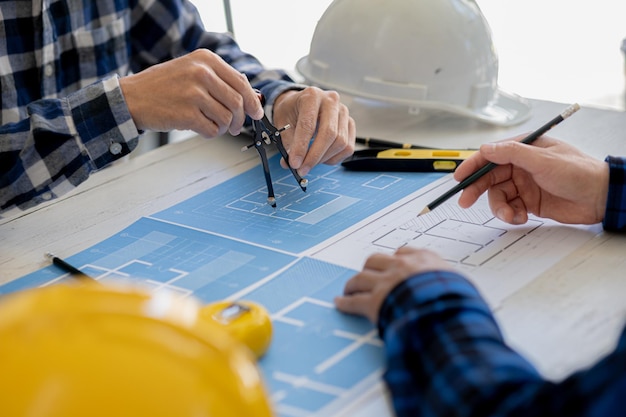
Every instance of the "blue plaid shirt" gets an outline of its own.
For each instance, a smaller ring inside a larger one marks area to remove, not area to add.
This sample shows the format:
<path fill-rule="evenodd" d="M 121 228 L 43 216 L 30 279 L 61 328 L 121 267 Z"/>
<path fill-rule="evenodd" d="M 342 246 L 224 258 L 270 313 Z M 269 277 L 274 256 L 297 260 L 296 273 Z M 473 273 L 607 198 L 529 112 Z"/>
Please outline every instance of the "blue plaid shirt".
<path fill-rule="evenodd" d="M 122 157 L 135 148 L 140 134 L 132 120 L 120 89 L 118 78 L 197 49 L 206 48 L 215 52 L 235 68 L 246 75 L 254 87 L 260 89 L 267 99 L 266 113 L 271 114 L 271 106 L 276 96 L 293 85 L 293 81 L 283 72 L 264 69 L 254 57 L 242 52 L 230 36 L 205 31 L 195 8 L 186 0 L 18 0 L 0 2 L 1 21 L 0 36 L 0 77 L 2 106 L 0 126 L 0 212 L 17 207 L 25 209 L 65 193 L 87 179 L 90 173 Z"/>
<path fill-rule="evenodd" d="M 384 377 L 392 395 L 394 408 L 398 417 L 441 417 L 445 416 L 464 417 L 476 416 L 485 417 L 547 417 L 562 416 L 611 417 L 625 415 L 626 381 L 626 329 L 622 331 L 616 349 L 591 368 L 575 373 L 557 384 L 543 379 L 534 367 L 506 344 L 489 308 L 477 291 L 465 278 L 455 272 L 429 272 L 412 277 L 395 288 L 383 303 L 379 318 L 379 332 L 386 345 L 387 370 Z M 623 231 L 626 224 L 626 158 L 607 157 L 610 170 L 609 196 L 604 223 L 605 229 Z"/>
<path fill-rule="evenodd" d="M 609 165 L 610 173 L 608 199 L 607 197 L 607 206 L 603 222 L 603 226 L 606 230 L 615 231 L 624 231 L 626 228 L 626 158 L 609 156 L 605 160 Z"/>

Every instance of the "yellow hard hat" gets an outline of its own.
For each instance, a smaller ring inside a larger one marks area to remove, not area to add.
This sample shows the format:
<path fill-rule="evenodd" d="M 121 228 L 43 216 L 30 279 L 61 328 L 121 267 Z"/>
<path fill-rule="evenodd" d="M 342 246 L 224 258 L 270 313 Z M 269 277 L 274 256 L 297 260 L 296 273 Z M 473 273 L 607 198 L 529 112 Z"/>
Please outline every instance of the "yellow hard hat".
<path fill-rule="evenodd" d="M 88 415 L 92 417 L 133 416 L 220 417 L 273 416 L 268 395 L 251 351 L 217 325 L 199 317 L 200 305 L 190 299 L 181 299 L 170 293 L 152 293 L 135 287 L 88 284 L 71 285 L 61 284 L 5 295 L 0 300 L 0 416 L 72 417 Z"/>

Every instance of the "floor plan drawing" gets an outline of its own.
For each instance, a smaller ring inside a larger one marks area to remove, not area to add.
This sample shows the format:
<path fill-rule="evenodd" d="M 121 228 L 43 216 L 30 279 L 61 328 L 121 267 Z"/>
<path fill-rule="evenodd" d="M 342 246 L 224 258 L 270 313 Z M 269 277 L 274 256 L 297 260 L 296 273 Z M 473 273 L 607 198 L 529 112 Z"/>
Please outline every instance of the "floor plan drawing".
<path fill-rule="evenodd" d="M 308 176 L 309 182 L 306 193 L 302 191 L 288 171 L 280 167 L 278 157 L 270 158 L 270 171 L 286 173 L 281 177 L 276 176 L 274 183 L 277 207 L 273 208 L 267 204 L 267 190 L 262 174 L 257 167 L 242 174 L 233 180 L 218 185 L 190 199 L 151 216 L 156 219 L 220 234 L 244 241 L 294 253 L 299 253 L 330 238 L 340 231 L 374 214 L 394 202 L 416 191 L 442 177 L 442 173 L 379 173 L 346 171 L 342 167 L 321 165 L 315 167 Z"/>
<path fill-rule="evenodd" d="M 531 219 L 524 227 L 518 228 L 503 224 L 488 211 L 484 210 L 475 210 L 471 211 L 463 210 L 455 205 L 446 205 L 439 210 L 420 217 L 416 217 L 372 241 L 374 248 L 382 250 L 393 250 L 405 245 L 421 248 L 428 248 L 438 253 L 445 259 L 460 267 L 467 266 L 481 266 L 545 223 L 541 220 Z"/>
<path fill-rule="evenodd" d="M 262 303 L 271 314 L 274 330 L 272 346 L 259 363 L 279 417 L 324 417 L 333 415 L 380 385 L 384 366 L 383 346 L 373 325 L 363 318 L 343 314 L 334 309 L 333 298 L 342 293 L 346 281 L 359 270 L 368 256 L 376 252 L 391 253 L 405 245 L 434 250 L 472 279 L 493 305 L 541 273 L 598 233 L 593 227 L 570 227 L 535 218 L 520 226 L 508 225 L 493 217 L 484 198 L 468 210 L 459 208 L 454 198 L 424 216 L 417 216 L 424 206 L 455 183 L 450 176 L 437 173 L 392 173 L 350 172 L 339 167 L 317 166 L 310 175 L 308 189 L 304 194 L 288 173 L 274 181 L 278 208 L 268 206 L 264 180 L 258 166 L 161 212 L 144 217 L 93 246 L 65 259 L 101 282 L 126 279 L 156 291 L 165 290 L 206 303 L 226 299 L 246 299 Z M 0 287 L 0 295 L 36 286 L 51 285 L 69 279 L 66 273 L 50 265 Z M 280 172 L 277 157 L 272 157 L 272 172 Z"/>
<path fill-rule="evenodd" d="M 454 198 L 428 213 L 421 216 L 416 216 L 429 202 L 454 183 L 447 178 L 437 182 L 438 186 L 427 192 L 415 192 L 412 199 L 405 200 L 402 204 L 378 217 L 371 219 L 343 237 L 313 249 L 312 257 L 359 270 L 369 255 L 378 252 L 391 254 L 403 246 L 429 249 L 437 253 L 460 270 L 472 277 L 489 301 L 495 306 L 505 297 L 531 280 L 539 273 L 545 270 L 598 233 L 600 229 L 598 225 L 579 227 L 565 226 L 552 221 L 531 216 L 524 225 L 510 225 L 499 220 L 490 212 L 485 195 L 470 209 L 461 209 Z M 535 261 L 528 265 L 529 257 Z"/>
<path fill-rule="evenodd" d="M 226 299 L 245 299 L 259 302 L 270 311 L 273 324 L 272 346 L 259 363 L 279 416 L 286 417 L 325 415 L 327 407 L 337 407 L 337 402 L 346 402 L 361 392 L 356 389 L 366 382 L 370 385 L 378 383 L 383 366 L 382 345 L 373 326 L 366 319 L 341 314 L 334 308 L 333 298 L 341 292 L 345 282 L 356 271 L 305 257 L 300 258 L 207 233 L 179 227 L 147 218 L 143 218 L 110 238 L 68 259 L 85 273 L 101 282 L 129 281 L 155 291 L 167 290 L 183 297 L 193 296 L 205 303 Z M 71 278 L 53 265 L 0 287 L 0 294 L 31 287 L 51 285 Z"/>

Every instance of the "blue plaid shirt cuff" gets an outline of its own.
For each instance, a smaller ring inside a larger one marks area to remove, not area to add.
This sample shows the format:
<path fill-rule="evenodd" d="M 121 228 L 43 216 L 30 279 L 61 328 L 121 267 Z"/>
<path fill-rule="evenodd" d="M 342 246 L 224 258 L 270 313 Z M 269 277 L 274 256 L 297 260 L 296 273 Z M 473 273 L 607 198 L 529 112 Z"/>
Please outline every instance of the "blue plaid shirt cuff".
<path fill-rule="evenodd" d="M 614 231 L 624 231 L 626 228 L 626 158 L 621 157 L 607 156 L 605 160 L 609 164 L 610 174 L 606 210 L 603 222 L 603 226 L 605 230 Z"/>

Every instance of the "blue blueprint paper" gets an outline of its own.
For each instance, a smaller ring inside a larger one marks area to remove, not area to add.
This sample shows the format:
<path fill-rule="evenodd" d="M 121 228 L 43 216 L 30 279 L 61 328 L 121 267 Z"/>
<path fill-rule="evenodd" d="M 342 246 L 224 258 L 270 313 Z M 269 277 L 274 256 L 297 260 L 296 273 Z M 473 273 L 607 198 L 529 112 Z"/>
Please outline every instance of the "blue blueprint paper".
<path fill-rule="evenodd" d="M 333 298 L 342 292 L 344 284 L 356 271 L 306 256 L 301 253 L 438 178 L 441 174 L 366 173 L 350 172 L 337 167 L 319 166 L 310 174 L 308 192 L 303 193 L 288 172 L 279 167 L 277 155 L 271 159 L 272 173 L 285 175 L 274 179 L 278 206 L 276 211 L 267 205 L 262 168 L 258 166 L 236 177 L 155 215 L 141 219 L 107 239 L 66 259 L 87 274 L 101 281 L 132 278 L 151 288 L 163 288 L 187 296 L 194 296 L 206 303 L 229 298 L 253 300 L 265 306 L 272 315 L 274 333 L 271 347 L 259 363 L 271 394 L 278 416 L 322 416 L 361 395 L 365 389 L 379 382 L 384 366 L 383 349 L 375 328 L 365 319 L 341 314 L 334 308 Z M 0 294 L 70 279 L 54 266 L 49 266 L 0 287 Z"/>
<path fill-rule="evenodd" d="M 289 171 L 280 167 L 278 155 L 270 159 L 270 170 L 272 174 L 277 203 L 276 210 L 267 204 L 267 190 L 262 170 L 259 166 L 183 202 L 156 214 L 151 217 L 218 233 L 238 239 L 294 253 L 298 253 L 320 243 L 380 210 L 443 176 L 441 173 L 380 173 L 348 171 L 338 166 L 318 165 L 307 176 L 309 183 L 306 193 L 302 191 Z"/>

